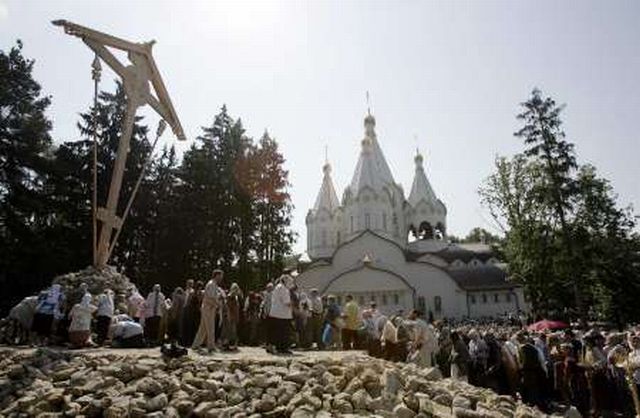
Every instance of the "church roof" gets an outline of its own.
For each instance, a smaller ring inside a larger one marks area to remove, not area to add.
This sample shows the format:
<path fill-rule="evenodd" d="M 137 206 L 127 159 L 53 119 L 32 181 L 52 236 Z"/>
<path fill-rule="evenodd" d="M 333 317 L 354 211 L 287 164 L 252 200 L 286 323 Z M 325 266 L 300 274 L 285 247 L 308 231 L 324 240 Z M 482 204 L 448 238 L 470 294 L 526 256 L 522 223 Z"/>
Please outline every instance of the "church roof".
<path fill-rule="evenodd" d="M 331 176 L 331 165 L 327 162 L 323 168 L 324 178 L 314 206 L 315 213 L 321 209 L 326 209 L 330 212 L 333 212 L 339 206 L 339 202 L 333 183 Z"/>
<path fill-rule="evenodd" d="M 395 184 L 392 174 L 377 140 L 375 132 L 375 119 L 372 115 L 368 115 L 365 119 L 365 137 L 362 141 L 362 147 L 359 159 L 354 172 L 350 186 L 352 193 L 356 194 L 365 187 L 369 187 L 376 191 L 381 190 L 383 186 Z"/>
<path fill-rule="evenodd" d="M 495 256 L 490 246 L 478 243 L 479 244 L 449 244 L 447 247 L 440 251 L 433 253 L 436 256 L 441 258 L 450 263 L 456 260 L 460 260 L 467 263 L 473 259 L 477 259 L 480 261 L 485 262 Z"/>
<path fill-rule="evenodd" d="M 509 282 L 507 272 L 501 268 L 491 265 L 483 265 L 478 267 L 457 269 L 448 269 L 447 272 L 457 283 L 462 288 L 466 290 L 487 289 L 499 289 L 519 287 L 517 284 Z"/>
<path fill-rule="evenodd" d="M 429 202 L 436 202 L 437 200 L 436 196 L 428 180 L 424 171 L 422 154 L 418 153 L 415 158 L 416 169 L 410 194 L 409 193 L 408 201 L 414 208 L 422 200 Z"/>

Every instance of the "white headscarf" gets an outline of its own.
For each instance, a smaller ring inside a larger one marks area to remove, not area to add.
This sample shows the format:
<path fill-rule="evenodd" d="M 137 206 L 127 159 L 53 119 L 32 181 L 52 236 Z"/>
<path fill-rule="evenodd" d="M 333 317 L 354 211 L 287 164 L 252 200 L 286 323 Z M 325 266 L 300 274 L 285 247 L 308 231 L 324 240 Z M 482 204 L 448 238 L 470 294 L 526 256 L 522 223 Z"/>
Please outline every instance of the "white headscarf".
<path fill-rule="evenodd" d="M 61 285 L 59 284 L 53 284 L 50 289 L 47 295 L 47 300 L 45 301 L 49 304 L 57 304 L 59 301 L 61 293 Z"/>
<path fill-rule="evenodd" d="M 229 292 L 229 296 L 238 295 L 242 294 L 241 293 L 241 290 L 239 286 L 236 282 L 235 282 L 231 284 Z"/>
<path fill-rule="evenodd" d="M 80 303 L 81 306 L 87 308 L 90 306 L 92 300 L 92 296 L 88 293 L 85 293 L 82 298 L 81 302 Z"/>
<path fill-rule="evenodd" d="M 114 312 L 115 307 L 114 306 L 113 293 L 110 289 L 106 289 L 99 297 L 98 302 L 98 315 L 112 316 Z"/>

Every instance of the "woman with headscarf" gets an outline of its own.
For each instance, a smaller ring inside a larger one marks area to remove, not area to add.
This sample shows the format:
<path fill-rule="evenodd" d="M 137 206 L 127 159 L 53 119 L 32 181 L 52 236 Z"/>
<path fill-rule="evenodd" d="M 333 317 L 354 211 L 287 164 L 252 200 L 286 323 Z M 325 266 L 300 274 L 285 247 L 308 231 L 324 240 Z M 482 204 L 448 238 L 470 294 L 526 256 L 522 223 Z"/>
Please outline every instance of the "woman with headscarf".
<path fill-rule="evenodd" d="M 30 340 L 30 332 L 32 328 L 32 325 L 38 302 L 38 296 L 28 296 L 10 310 L 9 319 L 14 322 L 14 333 L 11 337 L 11 344 L 27 344 Z"/>
<path fill-rule="evenodd" d="M 632 394 L 628 385 L 624 363 L 628 354 L 626 347 L 621 344 L 614 346 L 610 344 L 607 356 L 607 376 L 611 386 L 611 402 L 613 407 L 614 417 L 616 412 L 621 416 L 634 416 Z"/>
<path fill-rule="evenodd" d="M 32 329 L 36 334 L 41 344 L 47 344 L 51 334 L 54 317 L 60 315 L 60 307 L 62 304 L 64 297 L 60 284 L 53 284 L 49 290 L 45 293 L 40 294 L 32 325 Z"/>
<path fill-rule="evenodd" d="M 73 307 L 70 314 L 71 323 L 69 327 L 69 339 L 73 348 L 82 348 L 91 344 L 90 340 L 91 334 L 91 322 L 92 316 L 97 309 L 97 307 L 91 304 L 92 298 L 90 294 L 85 294 L 80 302 Z"/>
<path fill-rule="evenodd" d="M 435 362 L 439 368 L 444 378 L 450 377 L 451 369 L 450 358 L 452 345 L 450 328 L 446 326 L 442 326 L 438 335 L 438 350 L 434 357 L 435 358 Z"/>
<path fill-rule="evenodd" d="M 112 318 L 114 314 L 114 307 L 113 292 L 109 289 L 105 289 L 103 293 L 98 296 L 98 302 L 96 324 L 96 330 L 97 336 L 96 340 L 97 344 L 102 345 L 107 338 Z"/>
<path fill-rule="evenodd" d="M 169 338 L 172 342 L 180 340 L 180 322 L 185 305 L 185 292 L 181 287 L 177 287 L 172 294 L 171 299 L 171 306 L 167 314 L 167 333 Z"/>
<path fill-rule="evenodd" d="M 251 347 L 259 344 L 259 328 L 261 317 L 260 306 L 262 301 L 260 293 L 254 292 L 250 292 L 245 302 L 244 311 L 246 322 L 245 322 L 248 327 L 248 343 Z"/>
<path fill-rule="evenodd" d="M 181 344 L 184 346 L 190 346 L 193 344 L 201 318 L 201 306 L 203 298 L 203 292 L 204 284 L 202 281 L 198 280 L 195 284 L 194 290 L 189 293 L 185 302 L 184 312 L 182 318 L 182 327 Z"/>
<path fill-rule="evenodd" d="M 468 346 L 470 358 L 469 379 L 470 384 L 482 387 L 484 374 L 485 372 L 489 353 L 487 344 L 476 329 L 472 329 L 467 333 L 470 340 Z"/>
<path fill-rule="evenodd" d="M 145 329 L 145 337 L 150 345 L 154 346 L 160 343 L 164 336 L 160 334 L 160 325 L 162 317 L 164 313 L 165 303 L 165 296 L 161 291 L 161 287 L 159 284 L 155 284 L 148 296 L 145 303 L 145 321 L 144 325 Z"/>
<path fill-rule="evenodd" d="M 499 394 L 508 394 L 509 392 L 507 377 L 503 362 L 501 345 L 496 339 L 492 332 L 487 332 L 484 338 L 488 349 L 487 368 L 484 377 L 484 386 L 492 389 Z"/>
<path fill-rule="evenodd" d="M 291 354 L 290 348 L 289 338 L 291 327 L 291 322 L 293 318 L 292 312 L 290 291 L 289 290 L 292 284 L 292 279 L 289 275 L 284 275 L 279 278 L 271 296 L 270 318 L 271 332 L 271 344 L 267 346 L 267 351 L 272 353 L 277 352 L 283 354 Z"/>
<path fill-rule="evenodd" d="M 466 382 L 468 380 L 469 354 L 467 347 L 462 338 L 457 331 L 451 332 L 451 339 L 452 345 L 450 357 L 451 371 L 451 377 L 454 379 L 461 380 Z"/>
<path fill-rule="evenodd" d="M 584 362 L 587 369 L 587 376 L 589 380 L 591 393 L 591 411 L 594 416 L 611 416 L 614 408 L 612 401 L 613 397 L 610 388 L 610 383 L 607 377 L 607 357 L 604 353 L 602 347 L 605 341 L 604 337 L 598 331 L 592 330 L 584 336 L 584 340 L 586 349 L 585 351 Z"/>
<path fill-rule="evenodd" d="M 233 282 L 225 298 L 225 315 L 223 315 L 223 328 L 222 332 L 225 345 L 228 350 L 237 350 L 238 338 L 238 326 L 240 319 L 240 307 L 242 303 L 242 293 L 240 288 L 237 283 Z"/>
<path fill-rule="evenodd" d="M 545 412 L 548 407 L 546 393 L 547 376 L 543 366 L 543 362 L 539 351 L 534 344 L 532 340 L 527 338 L 520 348 L 520 392 L 523 402 L 531 406 L 536 406 Z"/>
<path fill-rule="evenodd" d="M 145 300 L 143 296 L 139 292 L 135 286 L 130 289 L 130 294 L 127 300 L 127 304 L 129 315 L 135 322 L 139 322 L 143 319 L 144 315 L 144 308 Z"/>
<path fill-rule="evenodd" d="M 407 323 L 401 315 L 397 315 L 392 321 L 396 328 L 397 342 L 396 350 L 393 356 L 393 361 L 402 362 L 406 361 L 409 353 L 409 349 L 411 342 L 412 334 Z"/>
<path fill-rule="evenodd" d="M 437 352 L 438 348 L 437 341 L 432 325 L 423 320 L 423 312 L 415 309 L 409 313 L 408 321 L 412 327 L 412 342 L 411 349 L 408 360 L 416 364 L 420 367 L 433 367 L 433 355 Z"/>
<path fill-rule="evenodd" d="M 397 329 L 393 322 L 385 316 L 382 316 L 380 320 L 382 324 L 383 322 L 382 328 L 380 342 L 381 340 L 382 357 L 386 360 L 393 360 L 395 356 L 397 349 L 398 340 L 397 335 Z"/>

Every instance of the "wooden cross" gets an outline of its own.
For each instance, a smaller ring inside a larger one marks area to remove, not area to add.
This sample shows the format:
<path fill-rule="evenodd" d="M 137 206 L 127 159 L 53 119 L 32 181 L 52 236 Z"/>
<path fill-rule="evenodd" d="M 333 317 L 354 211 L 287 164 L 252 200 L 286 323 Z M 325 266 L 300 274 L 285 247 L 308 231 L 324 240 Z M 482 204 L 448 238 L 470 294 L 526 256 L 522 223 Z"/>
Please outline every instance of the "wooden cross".
<path fill-rule="evenodd" d="M 186 139 L 177 115 L 174 109 L 152 55 L 153 41 L 145 43 L 134 43 L 64 20 L 57 20 L 52 22 L 55 26 L 62 26 L 67 34 L 81 38 L 83 42 L 93 50 L 98 57 L 109 65 L 122 79 L 127 99 L 126 109 L 111 180 L 106 207 L 98 209 L 96 216 L 102 223 L 94 261 L 96 268 L 105 268 L 110 256 L 110 250 L 115 244 L 118 234 L 114 235 L 114 231 L 121 230 L 123 221 L 117 215 L 118 204 L 137 108 L 148 104 L 170 125 L 177 138 L 181 140 Z M 126 52 L 131 64 L 123 64 L 107 47 Z"/>

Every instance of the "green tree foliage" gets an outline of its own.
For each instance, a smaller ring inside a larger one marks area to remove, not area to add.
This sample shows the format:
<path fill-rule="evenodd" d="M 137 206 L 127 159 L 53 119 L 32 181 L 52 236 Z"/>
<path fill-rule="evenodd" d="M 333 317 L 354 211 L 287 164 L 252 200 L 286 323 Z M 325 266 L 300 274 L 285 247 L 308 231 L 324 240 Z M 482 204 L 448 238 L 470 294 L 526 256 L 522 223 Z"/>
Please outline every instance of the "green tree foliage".
<path fill-rule="evenodd" d="M 49 154 L 52 141 L 50 135 L 51 123 L 44 113 L 52 101 L 42 94 L 41 87 L 32 77 L 34 61 L 23 57 L 23 44 L 19 41 L 7 52 L 0 50 L 0 289 L 12 289 L 12 294 L 19 294 L 32 291 L 43 282 L 47 267 L 39 258 L 50 250 L 49 244 L 43 240 L 43 233 L 50 221 L 48 204 L 45 195 L 45 184 L 50 168 Z M 8 303 L 14 300 L 4 298 Z"/>
<path fill-rule="evenodd" d="M 233 120 L 224 106 L 211 126 L 203 128 L 203 133 L 185 154 L 179 170 L 181 211 L 188 215 L 182 224 L 184 229 L 182 234 L 190 237 L 191 244 L 185 255 L 189 274 L 198 277 L 208 273 L 214 266 L 219 266 L 231 272 L 228 279 L 237 281 L 244 287 L 254 286 L 280 274 L 284 265 L 284 258 L 290 251 L 293 239 L 290 227 L 292 206 L 288 192 L 288 172 L 283 168 L 284 158 L 278 149 L 277 142 L 265 134 L 257 144 L 247 137 L 240 120 Z"/>
<path fill-rule="evenodd" d="M 135 121 L 118 211 L 121 216 L 147 158 L 152 159 L 125 223 L 110 263 L 126 273 L 143 289 L 159 283 L 170 288 L 184 283 L 187 278 L 207 279 L 214 267 L 224 268 L 230 281 L 238 281 L 243 287 L 256 286 L 281 273 L 290 254 L 294 236 L 290 230 L 292 204 L 288 192 L 288 175 L 277 142 L 266 134 L 256 143 L 246 135 L 241 120 L 231 118 L 224 107 L 180 160 L 174 149 L 166 147 L 152 156 L 147 127 L 139 116 Z M 81 269 L 91 264 L 92 219 L 91 214 L 91 195 L 94 127 L 98 145 L 98 199 L 100 207 L 105 205 L 123 120 L 126 100 L 122 86 L 118 84 L 115 93 L 101 92 L 96 108 L 81 114 L 78 126 L 81 139 L 54 146 L 50 137 L 51 123 L 44 115 L 51 98 L 42 95 L 40 86 L 32 77 L 33 61 L 22 57 L 22 45 L 19 41 L 8 53 L 0 51 L 0 254 L 0 286 L 11 289 L 11 298 L 3 300 L 0 310 L 5 310 L 23 296 L 47 286 L 55 275 Z"/>
<path fill-rule="evenodd" d="M 609 319 L 618 324 L 639 320 L 640 310 L 637 305 L 637 299 L 640 294 L 640 237 L 635 231 L 635 221 L 631 208 L 621 209 L 616 205 L 616 197 L 609 182 L 598 176 L 595 167 L 586 164 L 579 171 L 576 183 L 579 198 L 575 201 L 575 219 L 572 225 L 572 236 L 576 245 L 577 258 L 581 260 L 578 278 L 591 287 L 589 306 L 593 307 L 591 314 L 602 319 Z"/>
<path fill-rule="evenodd" d="M 553 255 L 557 244 L 555 231 L 551 224 L 552 213 L 542 200 L 538 198 L 539 183 L 542 178 L 542 167 L 538 163 L 530 161 L 523 155 L 517 155 L 512 159 L 498 158 L 496 162 L 496 172 L 488 178 L 480 192 L 484 202 L 489 208 L 495 219 L 504 224 L 505 238 L 502 243 L 501 250 L 509 264 L 510 273 L 513 278 L 523 284 L 534 309 L 545 313 L 567 296 L 562 286 L 556 286 L 560 281 L 558 277 L 553 276 L 556 272 L 553 267 Z"/>
<path fill-rule="evenodd" d="M 100 92 L 97 108 L 81 114 L 78 126 L 81 136 L 80 140 L 62 143 L 54 152 L 53 170 L 48 182 L 48 196 L 54 209 L 51 214 L 53 221 L 50 227 L 50 234 L 60 252 L 57 256 L 57 261 L 60 267 L 54 271 L 74 271 L 91 264 L 92 229 L 91 200 L 94 118 L 95 113 L 98 150 L 98 203 L 101 208 L 105 206 L 113 166 L 122 126 L 126 102 L 123 87 L 118 83 L 115 94 Z M 148 188 L 142 188 L 137 201 L 128 217 L 117 247 L 114 252 L 114 263 L 135 274 L 141 261 L 146 255 L 144 245 L 145 239 L 144 234 L 147 217 L 143 205 Z M 127 200 L 141 171 L 142 164 L 151 149 L 147 137 L 147 127 L 140 124 L 141 118 L 137 118 L 133 131 L 122 190 L 119 214 L 123 211 Z"/>
<path fill-rule="evenodd" d="M 262 280 L 271 280 L 282 271 L 286 264 L 285 255 L 289 254 L 295 237 L 290 230 L 292 206 L 290 196 L 287 190 L 289 186 L 288 173 L 284 168 L 284 156 L 279 152 L 277 142 L 265 132 L 254 151 L 252 156 L 253 164 L 257 169 L 257 181 L 255 189 L 254 211 L 256 215 L 256 254 L 259 276 Z"/>
<path fill-rule="evenodd" d="M 534 90 L 530 99 L 522 105 L 524 110 L 518 117 L 525 125 L 515 136 L 524 139 L 525 151 L 510 159 L 502 157 L 496 160 L 496 172 L 488 178 L 480 191 L 483 201 L 490 209 L 495 219 L 504 223 L 505 239 L 502 246 L 512 277 L 523 284 L 535 310 L 544 315 L 569 315 L 584 317 L 587 313 L 586 306 L 591 306 L 591 316 L 621 322 L 640 319 L 640 311 L 632 302 L 621 308 L 622 300 L 632 300 L 640 295 L 640 264 L 638 260 L 638 238 L 634 231 L 634 218 L 630 209 L 620 210 L 608 181 L 598 177 L 593 166 L 578 166 L 573 145 L 565 140 L 559 115 L 562 108 L 549 98 L 543 98 L 539 90 Z"/>

